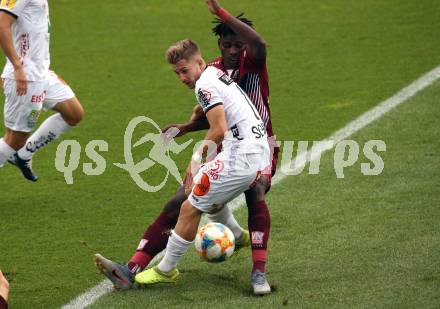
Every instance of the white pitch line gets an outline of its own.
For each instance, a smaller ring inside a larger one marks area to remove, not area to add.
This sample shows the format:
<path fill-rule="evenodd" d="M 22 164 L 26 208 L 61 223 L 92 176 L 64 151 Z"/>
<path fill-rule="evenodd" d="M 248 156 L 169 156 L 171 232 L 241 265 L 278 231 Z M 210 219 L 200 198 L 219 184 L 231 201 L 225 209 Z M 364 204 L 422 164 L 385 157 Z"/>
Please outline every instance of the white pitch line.
<path fill-rule="evenodd" d="M 319 146 L 310 154 L 306 152 L 298 155 L 295 159 L 280 167 L 280 171 L 291 167 L 293 162 L 300 162 L 295 166 L 294 170 L 299 170 L 303 168 L 305 164 L 319 157 L 327 151 L 332 149 L 337 143 L 347 138 L 368 125 L 375 121 L 394 108 L 403 103 L 416 94 L 433 83 L 440 78 L 440 66 L 432 70 L 413 82 L 408 86 L 404 88 L 394 95 L 363 114 L 349 123 L 343 128 L 337 131 L 323 141 L 329 141 L 332 143 L 323 143 Z M 82 309 L 92 304 L 103 296 L 112 291 L 112 286 L 109 280 L 104 280 L 99 284 L 80 295 L 67 304 L 62 307 L 62 309 Z M 237 210 L 245 204 L 244 196 L 240 196 L 228 204 L 232 211 Z M 278 172 L 276 176 L 272 179 L 272 186 L 277 184 L 289 175 Z M 150 264 L 156 263 L 163 255 L 162 251 L 152 260 Z"/>

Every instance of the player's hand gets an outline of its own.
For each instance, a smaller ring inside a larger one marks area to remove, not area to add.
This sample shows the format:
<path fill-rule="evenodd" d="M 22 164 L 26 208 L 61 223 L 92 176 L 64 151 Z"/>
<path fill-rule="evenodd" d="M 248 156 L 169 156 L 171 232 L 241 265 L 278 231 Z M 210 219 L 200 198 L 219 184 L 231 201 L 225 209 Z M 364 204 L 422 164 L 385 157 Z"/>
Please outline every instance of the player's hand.
<path fill-rule="evenodd" d="M 27 82 L 23 66 L 19 66 L 14 69 L 14 75 L 16 83 L 16 92 L 18 96 L 21 96 L 26 94 L 27 92 Z"/>
<path fill-rule="evenodd" d="M 221 8 L 217 0 L 206 0 L 206 3 L 209 9 L 212 14 L 217 15 L 218 10 Z"/>
<path fill-rule="evenodd" d="M 161 132 L 164 133 L 168 131 L 169 129 L 174 127 L 178 129 L 179 131 L 177 135 L 174 136 L 176 137 L 180 137 L 186 134 L 187 132 L 186 126 L 182 124 L 170 124 L 166 126 L 162 128 L 161 127 Z"/>

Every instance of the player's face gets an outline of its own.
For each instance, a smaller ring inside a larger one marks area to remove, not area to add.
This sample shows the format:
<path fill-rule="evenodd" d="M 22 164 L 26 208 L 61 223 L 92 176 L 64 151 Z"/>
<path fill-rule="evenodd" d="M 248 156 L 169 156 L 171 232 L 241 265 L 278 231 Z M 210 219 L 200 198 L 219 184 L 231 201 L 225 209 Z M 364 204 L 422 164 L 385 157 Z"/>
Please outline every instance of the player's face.
<path fill-rule="evenodd" d="M 203 61 L 198 58 L 192 58 L 188 60 L 183 59 L 178 62 L 172 66 L 173 70 L 178 76 L 181 82 L 185 84 L 188 88 L 193 89 L 195 88 L 195 82 L 199 79 L 201 74 L 203 70 Z"/>
<path fill-rule="evenodd" d="M 219 46 L 224 61 L 225 69 L 234 69 L 238 68 L 239 64 L 239 60 L 240 54 L 245 48 L 245 44 L 238 35 L 230 35 L 219 38 Z"/>

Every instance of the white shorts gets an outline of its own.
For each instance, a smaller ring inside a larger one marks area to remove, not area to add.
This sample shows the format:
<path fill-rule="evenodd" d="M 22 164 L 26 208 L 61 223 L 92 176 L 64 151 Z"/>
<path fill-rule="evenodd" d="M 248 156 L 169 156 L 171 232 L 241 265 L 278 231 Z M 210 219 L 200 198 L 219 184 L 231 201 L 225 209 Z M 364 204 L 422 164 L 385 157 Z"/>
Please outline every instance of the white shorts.
<path fill-rule="evenodd" d="M 201 167 L 194 179 L 194 186 L 192 191 L 188 198 L 191 205 L 203 212 L 208 213 L 216 212 L 220 208 L 226 203 L 230 201 L 254 185 L 263 172 L 270 164 L 269 157 L 269 151 L 262 154 L 233 154 L 223 151 L 217 155 L 215 159 Z"/>
<path fill-rule="evenodd" d="M 37 122 L 39 116 L 42 110 L 52 109 L 56 104 L 73 98 L 75 95 L 71 88 L 52 71 L 49 71 L 48 77 L 43 81 L 28 82 L 26 95 L 18 96 L 16 92 L 16 82 L 12 79 L 3 79 L 3 86 L 5 95 L 4 114 L 5 127 L 15 131 L 24 132 L 29 132 L 33 130 Z"/>

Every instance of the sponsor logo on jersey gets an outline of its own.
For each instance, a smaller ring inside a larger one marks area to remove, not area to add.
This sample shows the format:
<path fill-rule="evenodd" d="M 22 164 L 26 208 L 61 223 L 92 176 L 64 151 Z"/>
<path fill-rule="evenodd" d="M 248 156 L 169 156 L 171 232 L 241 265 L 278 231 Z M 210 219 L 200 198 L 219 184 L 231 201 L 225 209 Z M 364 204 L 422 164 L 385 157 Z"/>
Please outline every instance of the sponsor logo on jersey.
<path fill-rule="evenodd" d="M 27 54 L 29 49 L 29 34 L 27 33 L 20 35 L 20 54 L 23 59 Z"/>
<path fill-rule="evenodd" d="M 10 9 L 13 9 L 16 5 L 17 0 L 1 0 L 0 6 L 1 5 L 2 7 L 6 7 Z"/>
<path fill-rule="evenodd" d="M 234 139 L 235 137 L 238 140 L 244 140 L 242 139 L 244 138 L 240 137 L 240 133 L 238 128 L 236 124 L 230 128 L 231 131 Z"/>
<path fill-rule="evenodd" d="M 43 93 L 39 95 L 32 95 L 31 99 L 31 103 L 39 103 L 43 102 L 47 94 L 47 91 L 43 91 Z"/>
<path fill-rule="evenodd" d="M 233 81 L 228 75 L 224 74 L 223 75 L 219 77 L 219 80 L 224 83 L 224 84 L 229 85 L 233 83 Z"/>
<path fill-rule="evenodd" d="M 199 89 L 198 92 L 198 99 L 199 101 L 202 105 L 205 108 L 209 106 L 211 97 L 211 93 L 209 91 L 201 89 Z"/>
<path fill-rule="evenodd" d="M 260 139 L 261 137 L 265 137 L 267 133 L 266 134 L 266 129 L 264 123 L 260 123 L 256 126 L 252 126 L 251 130 L 254 135 L 256 139 Z"/>

